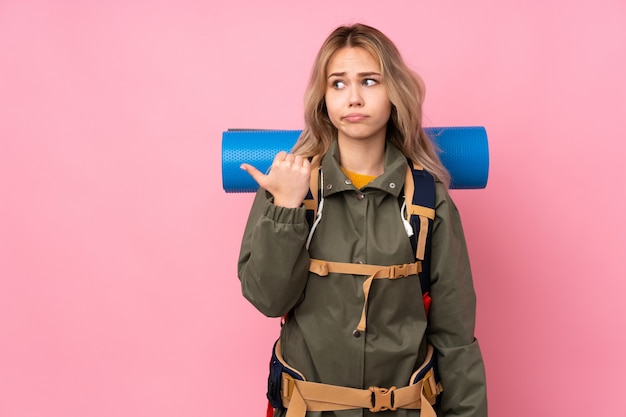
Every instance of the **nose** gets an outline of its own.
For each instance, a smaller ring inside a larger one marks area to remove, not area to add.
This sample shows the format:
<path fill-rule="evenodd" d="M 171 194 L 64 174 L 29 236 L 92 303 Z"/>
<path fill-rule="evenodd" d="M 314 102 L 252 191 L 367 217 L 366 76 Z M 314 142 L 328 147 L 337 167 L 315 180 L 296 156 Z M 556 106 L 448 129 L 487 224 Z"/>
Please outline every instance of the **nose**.
<path fill-rule="evenodd" d="M 352 107 L 359 107 L 363 105 L 363 100 L 359 90 L 358 87 L 352 87 L 351 89 L 350 87 L 349 102 L 349 106 Z"/>

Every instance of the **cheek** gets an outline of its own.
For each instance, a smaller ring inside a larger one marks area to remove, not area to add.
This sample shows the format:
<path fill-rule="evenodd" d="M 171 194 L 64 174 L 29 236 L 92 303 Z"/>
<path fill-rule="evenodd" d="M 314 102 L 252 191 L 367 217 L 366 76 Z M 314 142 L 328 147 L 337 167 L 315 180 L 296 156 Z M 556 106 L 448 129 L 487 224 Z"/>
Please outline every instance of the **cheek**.
<path fill-rule="evenodd" d="M 390 101 L 386 98 L 381 98 L 378 103 L 378 109 L 382 118 L 389 119 L 390 119 L 391 115 L 392 106 Z"/>
<path fill-rule="evenodd" d="M 390 100 L 388 95 L 385 95 L 384 104 L 385 112 L 386 114 L 388 119 L 392 118 L 391 117 L 392 110 L 393 106 Z"/>
<path fill-rule="evenodd" d="M 386 111 L 388 121 L 389 120 L 391 119 L 392 109 L 392 105 L 390 101 L 389 103 L 388 101 Z"/>

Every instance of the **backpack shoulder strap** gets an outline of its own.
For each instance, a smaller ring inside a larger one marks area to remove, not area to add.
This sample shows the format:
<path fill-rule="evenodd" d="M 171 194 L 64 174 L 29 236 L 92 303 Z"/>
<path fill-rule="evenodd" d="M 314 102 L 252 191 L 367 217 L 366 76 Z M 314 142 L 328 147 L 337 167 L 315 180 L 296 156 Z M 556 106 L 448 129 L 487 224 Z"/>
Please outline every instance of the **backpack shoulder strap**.
<path fill-rule="evenodd" d="M 430 233 L 435 216 L 435 194 L 434 177 L 418 164 L 409 163 L 406 174 L 404 189 L 406 205 L 406 220 L 410 222 L 414 231 L 414 247 L 417 260 L 425 260 L 426 251 Z"/>
<path fill-rule="evenodd" d="M 406 220 L 410 223 L 414 233 L 411 238 L 411 242 L 415 253 L 416 260 L 421 261 L 423 266 L 420 278 L 423 295 L 429 291 L 430 283 L 430 244 L 433 224 L 435 217 L 435 181 L 433 176 L 420 165 L 409 161 L 405 178 L 404 192 L 406 205 Z"/>
<path fill-rule="evenodd" d="M 311 170 L 310 187 L 306 197 L 305 198 L 304 203 L 306 210 L 306 217 L 310 228 L 313 225 L 317 215 L 317 210 L 319 205 L 320 189 L 319 183 L 320 173 L 320 167 L 321 157 L 317 156 L 311 159 Z"/>

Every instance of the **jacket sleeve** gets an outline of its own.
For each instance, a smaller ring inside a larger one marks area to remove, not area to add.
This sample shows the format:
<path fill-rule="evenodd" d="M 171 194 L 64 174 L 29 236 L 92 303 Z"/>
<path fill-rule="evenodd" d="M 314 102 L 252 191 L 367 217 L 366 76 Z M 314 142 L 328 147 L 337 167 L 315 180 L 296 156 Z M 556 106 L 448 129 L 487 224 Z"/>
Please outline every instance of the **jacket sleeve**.
<path fill-rule="evenodd" d="M 441 399 L 441 406 L 444 416 L 487 417 L 486 381 L 483 361 L 478 343 L 474 336 L 476 301 L 466 244 L 459 214 L 457 209 L 444 186 L 437 182 L 437 193 L 436 216 L 433 227 L 431 261 L 431 284 L 430 293 L 432 300 L 429 316 L 428 338 L 438 352 L 439 372 L 444 389 Z"/>
<path fill-rule="evenodd" d="M 306 211 L 304 207 L 296 208 L 286 208 L 274 205 L 272 197 L 264 189 L 259 189 L 254 200 L 243 236 L 238 263 L 238 273 L 243 295 L 261 312 L 268 317 L 279 317 L 288 313 L 302 298 L 308 277 L 309 257 L 305 244 L 309 229 L 306 219 Z"/>

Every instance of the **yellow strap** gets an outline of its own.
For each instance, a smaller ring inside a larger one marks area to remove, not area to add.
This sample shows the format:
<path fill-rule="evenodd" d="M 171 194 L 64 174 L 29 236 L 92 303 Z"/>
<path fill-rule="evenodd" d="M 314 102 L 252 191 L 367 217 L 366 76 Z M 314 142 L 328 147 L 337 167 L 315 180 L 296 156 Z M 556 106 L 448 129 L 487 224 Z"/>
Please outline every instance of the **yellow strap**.
<path fill-rule="evenodd" d="M 366 408 L 373 412 L 401 409 L 422 409 L 422 417 L 437 417 L 432 405 L 436 403 L 436 396 L 441 392 L 438 388 L 435 392 L 427 392 L 425 387 L 435 386 L 433 373 L 429 372 L 423 379 L 414 384 L 400 388 L 393 387 L 389 388 L 371 387 L 365 390 L 306 381 L 295 380 L 287 374 L 282 373 L 283 399 L 283 405 L 288 409 L 286 417 L 304 417 L 307 411 L 333 411 Z"/>
<path fill-rule="evenodd" d="M 411 210 L 413 206 L 412 203 L 412 198 L 414 194 L 414 181 L 412 171 L 410 166 L 408 166 L 405 174 L 404 191 L 405 201 L 407 208 L 407 215 L 406 220 L 410 222 L 410 217 L 412 213 Z"/>
<path fill-rule="evenodd" d="M 311 258 L 310 263 L 309 271 L 321 276 L 326 276 L 330 273 L 348 274 L 357 275 L 368 275 L 368 277 L 363 283 L 364 302 L 360 320 L 356 329 L 362 331 L 366 331 L 366 312 L 371 284 L 374 279 L 396 279 L 418 274 L 422 270 L 420 261 L 414 263 L 408 264 L 385 266 L 324 261 Z"/>
<path fill-rule="evenodd" d="M 412 215 L 417 215 L 421 217 L 425 217 L 429 219 L 434 220 L 435 216 L 435 210 L 427 207 L 415 205 L 408 203 L 407 204 L 407 212 L 409 216 Z"/>
<path fill-rule="evenodd" d="M 399 409 L 421 409 L 422 417 L 437 417 L 432 406 L 436 401 L 437 396 L 443 391 L 441 384 L 437 384 L 434 377 L 434 369 L 429 369 L 421 380 L 399 389 L 395 387 L 388 388 L 374 387 L 365 390 L 306 381 L 305 377 L 298 371 L 288 365 L 282 357 L 282 351 L 279 338 L 276 345 L 276 354 L 281 363 L 299 375 L 303 380 L 297 380 L 286 373 L 281 373 L 281 393 L 283 406 L 287 408 L 287 417 L 304 417 L 307 411 L 334 411 L 351 409 L 366 408 L 373 412 Z M 423 363 L 411 376 L 410 381 L 414 381 L 417 375 L 422 372 L 431 362 L 434 354 L 434 348 L 429 343 L 426 357 Z"/>
<path fill-rule="evenodd" d="M 421 272 L 421 264 L 419 262 L 408 264 L 385 266 L 366 264 L 348 263 L 325 261 L 311 258 L 310 263 L 309 271 L 321 276 L 326 276 L 330 273 L 348 274 L 357 275 L 376 275 L 375 278 L 388 278 L 392 279 L 405 277 L 410 275 L 414 275 Z"/>
<path fill-rule="evenodd" d="M 420 260 L 424 260 L 425 256 L 426 243 L 428 234 L 428 218 L 421 216 L 419 216 L 420 222 L 420 231 L 417 240 L 416 258 Z"/>
<path fill-rule="evenodd" d="M 314 218 L 315 218 L 317 209 L 317 202 L 314 200 L 304 200 L 304 203 L 306 210 L 312 210 L 314 214 Z M 314 197 L 315 199 L 317 198 L 315 197 Z"/>

